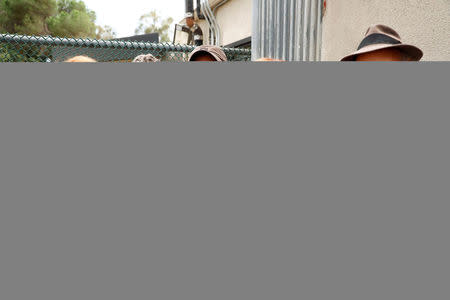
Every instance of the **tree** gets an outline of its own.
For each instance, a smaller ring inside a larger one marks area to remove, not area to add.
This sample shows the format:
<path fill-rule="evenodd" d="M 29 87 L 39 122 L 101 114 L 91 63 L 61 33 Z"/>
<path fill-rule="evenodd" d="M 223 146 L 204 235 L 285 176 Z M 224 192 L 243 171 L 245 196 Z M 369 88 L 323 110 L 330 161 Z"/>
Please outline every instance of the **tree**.
<path fill-rule="evenodd" d="M 101 30 L 95 25 L 96 17 L 95 13 L 87 8 L 84 2 L 80 0 L 0 0 L 0 31 L 13 34 L 32 35 L 50 35 L 58 37 L 95 38 L 99 36 L 106 37 L 113 36 L 113 30 L 106 26 Z M 0 43 L 0 61 L 45 61 L 51 54 L 53 46 L 46 46 L 35 44 Z"/>
<path fill-rule="evenodd" d="M 139 24 L 136 30 L 135 29 L 135 34 L 140 34 L 159 33 L 161 42 L 170 42 L 169 31 L 170 27 L 173 22 L 173 18 L 168 18 L 164 19 L 158 15 L 156 11 L 153 10 L 148 13 L 141 16 L 139 20 Z"/>
<path fill-rule="evenodd" d="M 49 35 L 50 31 L 48 27 L 47 20 L 49 17 L 57 13 L 57 5 L 55 0 L 0 0 L 0 28 L 2 32 L 14 33 L 26 35 Z M 30 44 L 22 44 L 0 43 L 0 61 L 27 61 L 31 62 L 38 61 L 43 61 L 46 53 L 48 54 L 49 47 Z"/>
<path fill-rule="evenodd" d="M 15 33 L 29 35 L 46 35 L 50 33 L 47 24 L 46 20 L 57 12 L 57 5 L 55 0 L 0 0 L 0 29 L 4 32 Z"/>
<path fill-rule="evenodd" d="M 89 37 L 93 38 L 97 37 L 96 14 L 87 8 L 85 4 L 82 0 L 0 0 L 0 30 L 4 32 L 28 35 L 49 35 L 61 37 L 69 37 L 82 38 Z"/>
<path fill-rule="evenodd" d="M 96 38 L 99 39 L 108 40 L 116 38 L 116 33 L 111 27 L 107 25 L 103 27 L 99 25 L 97 27 L 96 34 Z"/>
<path fill-rule="evenodd" d="M 97 28 L 95 24 L 96 18 L 96 14 L 87 8 L 83 1 L 71 0 L 58 0 L 57 5 L 58 12 L 55 16 L 51 16 L 47 21 L 49 30 L 53 36 L 67 37 L 84 38 L 88 37 L 95 38 Z"/>

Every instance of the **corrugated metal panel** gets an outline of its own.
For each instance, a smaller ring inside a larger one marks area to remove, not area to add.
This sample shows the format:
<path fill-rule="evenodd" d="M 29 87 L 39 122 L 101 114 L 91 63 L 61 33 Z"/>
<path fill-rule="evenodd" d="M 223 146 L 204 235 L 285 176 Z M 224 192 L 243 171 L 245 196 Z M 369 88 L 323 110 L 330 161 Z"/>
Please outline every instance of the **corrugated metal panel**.
<path fill-rule="evenodd" d="M 268 57 L 291 61 L 319 61 L 321 49 L 321 32 L 323 0 L 254 0 L 253 9 L 252 59 L 257 59 L 263 57 Z"/>

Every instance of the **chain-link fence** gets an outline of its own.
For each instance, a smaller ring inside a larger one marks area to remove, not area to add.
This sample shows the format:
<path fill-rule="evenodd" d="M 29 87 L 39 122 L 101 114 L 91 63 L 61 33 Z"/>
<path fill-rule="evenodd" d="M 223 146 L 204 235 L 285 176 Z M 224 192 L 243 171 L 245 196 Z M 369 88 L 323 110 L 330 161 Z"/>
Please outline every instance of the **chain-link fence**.
<path fill-rule="evenodd" d="M 59 38 L 48 36 L 28 36 L 9 34 L 0 34 L 0 62 L 62 62 L 71 57 L 83 55 L 88 56 L 100 62 L 130 62 L 137 56 L 141 54 L 151 54 L 162 61 L 183 62 L 187 60 L 188 55 L 194 48 L 193 46 L 156 43 L 149 43 L 129 41 L 115 40 L 80 39 L 68 38 Z M 251 52 L 247 49 L 239 49 L 223 48 L 229 61 L 249 61 L 251 57 Z"/>

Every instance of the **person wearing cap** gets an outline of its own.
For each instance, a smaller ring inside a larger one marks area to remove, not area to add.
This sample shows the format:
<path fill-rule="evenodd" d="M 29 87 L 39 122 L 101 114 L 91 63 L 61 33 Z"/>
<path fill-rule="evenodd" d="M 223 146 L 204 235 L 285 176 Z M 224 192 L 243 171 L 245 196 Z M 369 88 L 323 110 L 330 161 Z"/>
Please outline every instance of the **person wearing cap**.
<path fill-rule="evenodd" d="M 189 54 L 188 61 L 192 62 L 193 61 L 219 62 L 223 62 L 227 61 L 227 59 L 226 55 L 222 49 L 220 47 L 216 46 L 207 45 L 203 45 L 197 47 Z"/>
<path fill-rule="evenodd" d="M 132 62 L 135 63 L 146 63 L 155 62 L 159 62 L 159 61 L 156 57 L 151 54 L 141 54 L 134 58 Z"/>
<path fill-rule="evenodd" d="M 76 56 L 68 59 L 63 62 L 78 63 L 94 63 L 98 62 L 94 59 L 87 56 L 81 55 L 80 56 Z"/>
<path fill-rule="evenodd" d="M 415 46 L 403 43 L 398 33 L 393 29 L 385 25 L 374 25 L 370 26 L 356 51 L 342 58 L 341 61 L 419 61 L 423 56 L 422 50 Z"/>

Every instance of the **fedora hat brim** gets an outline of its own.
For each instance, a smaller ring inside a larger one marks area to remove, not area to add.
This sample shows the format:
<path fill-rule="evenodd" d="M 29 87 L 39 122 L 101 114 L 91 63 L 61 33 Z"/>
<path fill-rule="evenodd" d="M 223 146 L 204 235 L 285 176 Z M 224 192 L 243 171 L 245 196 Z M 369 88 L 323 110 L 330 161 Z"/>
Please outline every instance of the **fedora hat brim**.
<path fill-rule="evenodd" d="M 418 48 L 412 45 L 404 44 L 398 44 L 394 45 L 390 44 L 374 44 L 365 47 L 353 53 L 342 58 L 341 61 L 355 61 L 358 55 L 372 52 L 383 49 L 390 49 L 394 48 L 399 50 L 403 52 L 409 56 L 411 61 L 419 61 L 423 56 L 423 51 Z"/>

